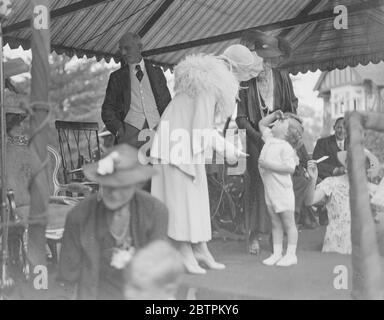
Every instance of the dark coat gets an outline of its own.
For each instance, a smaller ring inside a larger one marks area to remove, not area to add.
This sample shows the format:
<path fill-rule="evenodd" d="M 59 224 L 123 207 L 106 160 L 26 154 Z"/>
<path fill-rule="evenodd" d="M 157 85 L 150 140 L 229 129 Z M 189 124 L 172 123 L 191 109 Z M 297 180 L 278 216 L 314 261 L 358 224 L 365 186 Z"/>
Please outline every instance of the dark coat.
<path fill-rule="evenodd" d="M 245 118 L 253 127 L 257 131 L 259 131 L 258 124 L 262 117 L 260 106 L 265 107 L 265 103 L 261 95 L 260 96 L 256 85 L 257 77 L 241 83 L 241 88 L 245 88 L 239 91 L 238 115 L 238 119 Z M 280 110 L 283 112 L 291 112 L 297 114 L 298 100 L 294 93 L 292 82 L 287 72 L 274 69 L 272 70 L 274 86 L 273 99 L 274 103 L 273 110 Z M 251 138 L 255 138 L 253 134 L 251 134 Z M 250 108 L 252 105 L 252 111 Z"/>
<path fill-rule="evenodd" d="M 77 298 L 94 300 L 98 298 L 98 289 L 101 248 L 98 239 L 103 238 L 103 234 L 108 234 L 107 216 L 112 213 L 104 204 L 102 201 L 98 201 L 97 195 L 92 195 L 81 202 L 69 213 L 66 221 L 59 264 L 59 273 L 58 280 L 66 283 L 77 284 Z M 145 191 L 137 190 L 130 203 L 130 211 L 131 215 L 130 228 L 133 245 L 136 249 L 144 247 L 149 243 L 157 239 L 167 239 L 168 212 L 165 205 Z"/>
<path fill-rule="evenodd" d="M 247 142 L 247 152 L 250 156 L 247 159 L 247 170 L 249 177 L 249 188 L 250 195 L 248 211 L 250 215 L 250 227 L 252 231 L 264 233 L 269 232 L 270 228 L 270 222 L 265 201 L 264 186 L 259 173 L 258 164 L 258 159 L 262 148 L 264 144 L 259 129 L 258 124 L 262 117 L 260 106 L 265 107 L 265 103 L 258 91 L 257 86 L 257 78 L 252 79 L 241 83 L 241 89 L 239 93 L 239 98 L 236 122 L 239 128 L 246 130 Z M 294 93 L 292 83 L 287 72 L 272 69 L 274 85 L 274 103 L 273 110 L 281 110 L 284 112 L 289 112 L 296 113 L 297 110 L 298 100 Z"/>
<path fill-rule="evenodd" d="M 319 178 L 324 179 L 333 175 L 333 170 L 338 167 L 341 167 L 342 165 L 338 160 L 337 155 L 337 151 L 341 151 L 338 146 L 336 140 L 336 135 L 332 135 L 327 137 L 317 140 L 316 145 L 314 149 L 312 158 L 316 160 L 324 156 L 329 156 L 328 159 L 318 164 L 318 168 Z M 347 142 L 346 140 L 343 147 L 346 148 Z"/>
<path fill-rule="evenodd" d="M 123 136 L 125 134 L 124 129 L 124 120 L 130 108 L 131 102 L 131 98 L 130 73 L 129 66 L 126 66 L 112 73 L 111 73 L 106 91 L 105 99 L 102 106 L 102 111 L 101 113 L 102 119 L 108 130 L 115 135 L 119 132 L 119 136 Z M 171 97 L 163 71 L 158 67 L 153 66 L 152 64 L 145 60 L 145 68 L 148 75 L 156 103 L 160 115 L 160 117 L 171 100 Z"/>

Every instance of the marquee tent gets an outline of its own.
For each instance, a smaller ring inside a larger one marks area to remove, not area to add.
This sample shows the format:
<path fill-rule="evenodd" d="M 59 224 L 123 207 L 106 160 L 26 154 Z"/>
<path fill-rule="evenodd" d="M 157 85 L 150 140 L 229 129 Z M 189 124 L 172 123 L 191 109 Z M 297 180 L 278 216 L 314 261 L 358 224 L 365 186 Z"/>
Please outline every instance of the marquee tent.
<path fill-rule="evenodd" d="M 175 0 L 51 0 L 51 48 L 59 54 L 64 53 L 70 56 L 104 58 L 108 61 L 112 58 L 118 61 L 117 46 L 118 39 L 127 31 L 136 32 L 142 36 L 145 47 L 144 56 L 163 66 L 173 66 L 188 53 L 196 52 L 219 53 L 230 44 L 237 43 L 245 30 L 254 29 L 281 36 L 288 40 L 293 49 L 290 59 L 279 66 L 287 69 L 292 73 L 339 68 L 372 62 L 376 63 L 384 59 L 384 0 L 378 0 L 211 0 L 205 1 Z M 31 32 L 28 7 L 29 0 L 15 0 L 13 12 L 4 25 L 5 42 L 12 48 L 22 45 L 25 50 L 30 47 Z M 346 5 L 348 12 L 348 29 L 335 30 L 334 21 L 339 13 L 333 10 L 338 5 Z"/>

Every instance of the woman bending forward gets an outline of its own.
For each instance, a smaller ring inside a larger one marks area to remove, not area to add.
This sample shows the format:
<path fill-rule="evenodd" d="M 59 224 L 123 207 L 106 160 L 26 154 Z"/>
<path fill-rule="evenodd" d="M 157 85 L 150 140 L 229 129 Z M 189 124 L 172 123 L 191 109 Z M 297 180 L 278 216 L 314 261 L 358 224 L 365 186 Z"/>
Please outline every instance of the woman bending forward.
<path fill-rule="evenodd" d="M 175 95 L 163 114 L 152 144 L 151 157 L 158 174 L 152 178 L 152 188 L 151 193 L 166 204 L 169 212 L 168 234 L 181 254 L 187 271 L 191 273 L 202 274 L 207 273 L 200 265 L 213 269 L 225 269 L 224 265 L 216 262 L 208 250 L 207 243 L 211 238 L 210 210 L 208 188 L 205 166 L 205 158 L 209 157 L 213 148 L 220 154 L 224 154 L 229 161 L 234 161 L 240 156 L 245 154 L 228 143 L 214 130 L 215 124 L 220 123 L 234 113 L 239 86 L 239 81 L 248 80 L 261 70 L 256 70 L 257 57 L 245 47 L 240 45 L 232 45 L 221 56 L 205 55 L 192 55 L 187 57 L 175 67 Z"/>

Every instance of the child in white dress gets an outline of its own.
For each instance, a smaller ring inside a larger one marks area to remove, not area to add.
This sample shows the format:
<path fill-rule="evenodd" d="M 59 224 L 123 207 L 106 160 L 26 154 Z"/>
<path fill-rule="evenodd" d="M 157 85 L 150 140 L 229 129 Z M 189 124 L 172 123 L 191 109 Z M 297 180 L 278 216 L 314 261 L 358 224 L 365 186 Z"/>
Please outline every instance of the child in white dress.
<path fill-rule="evenodd" d="M 296 250 L 298 235 L 294 217 L 295 205 L 295 200 L 292 180 L 291 176 L 294 172 L 295 168 L 298 163 L 298 158 L 294 149 L 298 148 L 301 144 L 301 140 L 303 129 L 300 118 L 292 114 L 284 114 L 279 110 L 262 119 L 259 123 L 260 132 L 263 134 L 263 139 L 265 143 L 259 157 L 259 168 L 261 177 L 264 184 L 265 192 L 265 198 L 272 225 L 273 247 L 273 254 L 262 262 L 269 266 L 275 265 L 284 266 L 289 266 L 297 263 Z M 287 234 L 288 242 L 286 255 L 282 257 L 283 247 L 284 229 Z M 268 128 L 273 124 L 272 129 Z"/>

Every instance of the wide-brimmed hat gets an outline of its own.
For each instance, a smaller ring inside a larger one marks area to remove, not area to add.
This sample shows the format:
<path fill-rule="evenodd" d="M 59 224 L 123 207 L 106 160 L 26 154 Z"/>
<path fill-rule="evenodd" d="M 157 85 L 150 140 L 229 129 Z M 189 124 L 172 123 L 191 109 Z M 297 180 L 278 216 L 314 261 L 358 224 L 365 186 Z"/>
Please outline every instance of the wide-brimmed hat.
<path fill-rule="evenodd" d="M 256 52 L 260 57 L 265 58 L 275 58 L 280 57 L 289 58 L 291 54 L 292 49 L 288 42 L 282 37 L 269 35 L 263 32 L 255 30 L 249 30 L 251 31 L 246 31 L 243 35 L 242 39 L 250 42 L 254 43 Z"/>
<path fill-rule="evenodd" d="M 263 69 L 263 59 L 256 54 L 255 52 L 251 52 L 246 46 L 239 44 L 229 46 L 220 56 L 218 56 L 229 62 L 235 73 L 246 73 L 251 75 L 251 77 L 256 77 Z"/>
<path fill-rule="evenodd" d="M 138 150 L 135 148 L 126 144 L 120 144 L 110 149 L 105 157 L 97 162 L 89 164 L 84 166 L 84 173 L 87 179 L 98 183 L 103 186 L 114 187 L 128 187 L 149 180 L 152 176 L 156 174 L 156 170 L 150 166 L 141 164 L 138 159 Z"/>
<path fill-rule="evenodd" d="M 380 163 L 377 157 L 373 154 L 367 149 L 364 149 L 366 157 L 369 159 L 370 165 L 369 171 L 372 177 L 373 176 L 374 177 L 378 175 L 380 168 Z M 345 167 L 347 167 L 347 151 L 339 151 L 337 154 L 338 159 L 341 164 Z"/>

